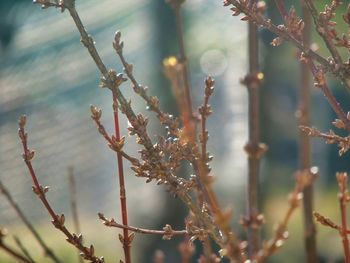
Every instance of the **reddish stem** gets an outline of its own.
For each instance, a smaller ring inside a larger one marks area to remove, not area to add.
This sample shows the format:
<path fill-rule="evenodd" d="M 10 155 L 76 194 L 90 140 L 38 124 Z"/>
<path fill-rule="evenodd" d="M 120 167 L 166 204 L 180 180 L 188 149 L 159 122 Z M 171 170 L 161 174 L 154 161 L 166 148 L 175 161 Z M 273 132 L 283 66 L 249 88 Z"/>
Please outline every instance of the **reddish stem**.
<path fill-rule="evenodd" d="M 126 201 L 126 193 L 124 177 L 123 160 L 121 152 L 117 152 L 118 172 L 120 192 L 120 198 L 122 217 L 122 221 L 123 225 L 128 226 L 127 206 Z M 128 229 L 127 228 L 123 228 L 123 245 L 125 260 L 126 263 L 131 263 L 131 244 L 129 236 Z M 118 112 L 117 101 L 117 96 L 115 92 L 113 90 L 113 104 L 114 116 L 115 136 L 117 141 L 121 140 L 120 132 Z"/>
<path fill-rule="evenodd" d="M 36 189 L 39 191 L 41 191 L 41 186 L 38 181 L 36 176 L 32 165 L 30 161 L 26 160 L 24 160 L 28 168 L 29 172 L 31 176 Z M 50 205 L 47 200 L 41 192 L 38 195 L 39 199 L 40 198 L 46 209 L 47 210 L 54 221 L 57 220 L 57 214 L 55 213 Z M 26 142 L 22 144 L 25 152 L 27 148 Z"/>
<path fill-rule="evenodd" d="M 63 233 L 64 233 L 67 238 L 66 240 L 80 250 L 83 258 L 95 263 L 102 263 L 103 259 L 94 256 L 94 248 L 91 244 L 90 248 L 84 246 L 78 236 L 72 233 L 65 227 L 64 222 L 64 215 L 60 216 L 56 214 L 46 198 L 46 193 L 49 188 L 43 188 L 40 184 L 38 180 L 32 165 L 31 160 L 34 156 L 34 152 L 30 151 L 28 147 L 27 134 L 24 129 L 26 118 L 25 116 L 21 116 L 19 123 L 19 136 L 21 140 L 23 148 L 23 158 L 26 164 L 28 169 L 34 185 L 33 188 L 34 193 L 36 194 L 41 201 L 52 218 L 53 225 Z"/>
<path fill-rule="evenodd" d="M 349 243 L 347 231 L 347 224 L 346 205 L 346 201 L 344 197 L 342 197 L 341 199 L 340 197 L 340 202 L 341 218 L 342 224 L 341 233 L 344 251 L 345 257 L 345 263 L 349 263 L 350 261 L 350 256 Z"/>
<path fill-rule="evenodd" d="M 327 100 L 329 104 L 337 115 L 339 119 L 343 122 L 346 127 L 347 131 L 349 131 L 350 133 L 350 122 L 347 118 L 347 114 L 344 111 L 340 104 L 331 92 L 326 81 L 326 78 L 324 73 L 319 74 L 318 71 L 319 70 L 316 66 L 314 62 L 311 58 L 308 58 L 307 62 L 313 75 L 315 79 L 315 83 L 317 84 L 318 88 L 320 88 Z M 318 75 L 322 75 L 323 80 L 320 84 L 317 78 Z"/>
<path fill-rule="evenodd" d="M 345 258 L 345 262 L 348 263 L 350 262 L 350 258 L 349 241 L 347 235 L 347 228 L 346 209 L 346 205 L 344 201 L 340 201 L 340 205 L 342 222 L 342 239 L 344 250 Z"/>
<path fill-rule="evenodd" d="M 347 234 L 347 224 L 346 205 L 348 201 L 349 203 L 350 197 L 348 193 L 347 185 L 348 177 L 346 173 L 341 172 L 336 175 L 338 183 L 339 189 L 340 190 L 338 194 L 339 201 L 341 214 L 341 229 L 339 229 L 339 233 L 342 239 L 343 246 L 345 258 L 345 263 L 349 263 L 350 261 L 350 253 L 349 242 Z"/>

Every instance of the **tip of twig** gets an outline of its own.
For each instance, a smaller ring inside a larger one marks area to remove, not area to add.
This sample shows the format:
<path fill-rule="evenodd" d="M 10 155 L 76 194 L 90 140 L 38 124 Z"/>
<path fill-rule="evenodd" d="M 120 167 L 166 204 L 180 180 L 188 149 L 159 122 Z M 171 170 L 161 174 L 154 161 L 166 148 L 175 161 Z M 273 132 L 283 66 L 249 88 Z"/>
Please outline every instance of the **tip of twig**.
<path fill-rule="evenodd" d="M 22 128 L 26 125 L 26 121 L 27 119 L 26 115 L 23 115 L 19 118 L 18 123 L 20 128 Z"/>
<path fill-rule="evenodd" d="M 99 219 L 104 220 L 106 219 L 103 213 L 99 212 L 98 215 Z"/>

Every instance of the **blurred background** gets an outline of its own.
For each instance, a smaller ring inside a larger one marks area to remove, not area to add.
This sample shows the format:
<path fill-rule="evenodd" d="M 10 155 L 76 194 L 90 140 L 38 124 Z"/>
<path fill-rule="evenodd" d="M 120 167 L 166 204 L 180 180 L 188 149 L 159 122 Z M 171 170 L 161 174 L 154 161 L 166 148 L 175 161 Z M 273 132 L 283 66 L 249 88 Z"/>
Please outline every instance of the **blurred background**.
<path fill-rule="evenodd" d="M 64 262 L 77 262 L 76 251 L 66 244 L 62 235 L 53 228 L 46 212 L 31 190 L 31 182 L 21 156 L 21 147 L 17 133 L 17 119 L 23 114 L 27 115 L 30 147 L 36 150 L 36 157 L 33 163 L 42 184 L 50 186 L 49 199 L 57 211 L 66 215 L 68 227 L 73 225 L 69 202 L 68 167 L 73 167 L 77 185 L 78 209 L 86 244 L 93 243 L 98 255 L 104 255 L 108 263 L 123 257 L 116 230 L 105 228 L 97 218 L 97 211 L 120 221 L 119 195 L 115 156 L 106 145 L 90 118 L 90 103 L 103 109 L 103 122 L 108 130 L 112 130 L 112 109 L 110 92 L 98 87 L 100 75 L 88 53 L 80 43 L 80 38 L 69 15 L 53 8 L 43 10 L 28 0 L 1 0 L 0 5 L 0 179 L 47 242 Z M 246 156 L 242 148 L 247 140 L 247 91 L 238 81 L 247 71 L 246 24 L 231 16 L 229 9 L 223 7 L 221 1 L 190 0 L 185 2 L 183 12 L 186 48 L 190 63 L 193 103 L 196 107 L 201 104 L 203 95 L 203 81 L 208 74 L 216 78 L 216 89 L 211 102 L 214 112 L 208 122 L 210 136 L 209 149 L 214 156 L 212 167 L 217 179 L 215 184 L 222 206 L 234 207 L 233 225 L 237 227 L 239 218 L 244 212 L 245 198 Z M 159 96 L 163 110 L 177 114 L 176 104 L 172 96 L 170 84 L 163 75 L 162 62 L 164 58 L 178 53 L 175 24 L 173 12 L 162 0 L 105 0 L 101 1 L 86 0 L 77 2 L 77 8 L 88 31 L 94 37 L 98 49 L 107 66 L 121 71 L 122 67 L 112 48 L 114 32 L 120 29 L 125 45 L 125 54 L 128 61 L 134 64 L 135 74 L 140 83 L 149 87 L 150 94 Z M 267 222 L 263 229 L 264 236 L 270 237 L 274 226 L 282 217 L 287 207 L 287 193 L 293 189 L 293 174 L 298 166 L 298 134 L 296 117 L 299 69 L 296 50 L 285 44 L 273 49 L 269 44 L 275 36 L 261 30 L 261 67 L 266 79 L 261 90 L 261 105 L 262 141 L 269 145 L 269 150 L 262 162 L 261 183 L 261 202 Z M 150 184 L 145 184 L 143 179 L 135 178 L 130 170 L 126 169 L 127 198 L 130 224 L 144 228 L 159 229 L 169 222 L 175 229 L 182 229 L 187 212 L 179 200 L 170 197 L 164 188 Z M 325 145 L 321 140 L 313 139 L 313 164 L 320 168 L 320 177 L 316 185 L 316 210 L 336 220 L 339 216 L 336 193 L 335 171 L 348 171 L 348 154 L 339 159 L 336 146 Z M 7 227 L 9 234 L 5 241 L 13 244 L 11 235 L 18 235 L 39 262 L 50 262 L 42 256 L 41 250 L 4 197 L 0 195 L 0 227 Z M 133 249 L 135 262 L 151 262 L 156 249 L 163 249 L 168 263 L 179 262 L 178 243 L 182 240 L 163 241 L 158 237 L 137 235 Z M 304 261 L 302 215 L 298 212 L 293 217 L 290 239 L 285 246 L 270 262 L 289 262 Z M 326 262 L 336 262 L 342 254 L 340 239 L 335 231 L 318 227 L 320 254 Z M 312 124 L 325 132 L 329 129 L 329 123 L 335 118 L 320 92 L 312 90 Z M 137 111 L 145 112 L 145 103 L 133 94 L 130 84 L 126 83 L 122 90 L 132 101 Z M 349 105 L 348 96 L 339 85 L 331 79 L 333 91 L 346 110 Z M 127 137 L 127 151 L 136 152 L 137 148 L 133 138 Z M 165 131 L 153 121 L 151 134 L 161 134 Z M 0 262 L 15 262 L 10 259 L 0 249 Z M 279 18 L 272 4 L 269 16 L 278 22 Z M 127 121 L 122 118 L 122 132 L 126 134 Z M 243 239 L 245 232 L 238 230 Z M 154 121 L 154 115 L 146 113 Z M 285 1 L 292 5 L 296 1 Z M 320 52 L 326 54 L 321 45 Z M 320 5 L 327 1 L 319 1 Z"/>

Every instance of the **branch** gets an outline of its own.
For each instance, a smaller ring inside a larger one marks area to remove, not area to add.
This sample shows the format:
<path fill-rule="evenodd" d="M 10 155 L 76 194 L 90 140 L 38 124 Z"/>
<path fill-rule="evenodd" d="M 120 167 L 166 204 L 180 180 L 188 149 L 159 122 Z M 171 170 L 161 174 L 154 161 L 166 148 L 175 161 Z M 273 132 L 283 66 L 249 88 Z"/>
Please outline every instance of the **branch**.
<path fill-rule="evenodd" d="M 317 222 L 318 222 L 324 226 L 326 226 L 335 229 L 339 231 L 342 231 L 342 227 L 333 222 L 332 220 L 316 212 L 313 213 L 313 214 Z M 350 231 L 348 230 L 347 231 L 348 234 Z"/>
<path fill-rule="evenodd" d="M 111 138 L 110 136 L 105 129 L 100 120 L 103 111 L 95 106 L 91 105 L 90 108 L 92 113 L 91 118 L 93 119 L 97 126 L 99 133 L 104 137 L 108 144 L 108 145 L 112 150 L 121 154 L 123 158 L 124 158 L 134 165 L 140 165 L 139 160 L 135 158 L 130 156 L 122 150 L 123 146 L 124 146 L 125 138 L 123 137 L 118 140 L 117 139 L 113 134 Z"/>
<path fill-rule="evenodd" d="M 224 5 L 227 6 L 233 5 L 232 9 L 234 17 L 242 13 L 246 14 L 243 20 L 248 20 L 253 22 L 257 25 L 262 26 L 282 39 L 291 43 L 307 56 L 311 58 L 316 61 L 323 66 L 326 71 L 330 72 L 342 82 L 350 93 L 350 87 L 346 80 L 350 74 L 349 70 L 346 67 L 342 66 L 340 68 L 334 67 L 334 63 L 329 62 L 328 60 L 312 50 L 307 46 L 303 45 L 305 44 L 292 35 L 284 25 L 276 25 L 272 23 L 270 19 L 265 18 L 258 12 L 253 12 L 254 9 L 248 8 L 247 3 L 248 1 L 228 0 L 224 0 Z M 278 45 L 281 41 L 277 41 L 274 45 Z"/>
<path fill-rule="evenodd" d="M 331 54 L 336 64 L 335 67 L 338 68 L 342 66 L 343 62 L 341 57 L 336 47 L 333 42 L 333 39 L 329 36 L 331 36 L 329 28 L 329 24 L 331 17 L 327 17 L 325 13 L 323 16 L 322 16 L 318 14 L 317 10 L 312 1 L 313 0 L 304 0 L 304 2 L 307 7 L 313 18 L 316 30 L 323 40 Z M 334 13 L 334 10 L 331 10 L 330 13 Z M 331 1 L 334 2 L 338 2 L 336 1 Z M 333 7 L 333 2 L 332 5 Z"/>
<path fill-rule="evenodd" d="M 94 44 L 92 37 L 88 35 L 81 21 L 75 8 L 73 0 L 64 0 L 64 6 L 71 15 L 80 33 L 82 42 L 89 52 L 95 63 L 103 76 L 101 80 L 101 87 L 106 87 L 111 90 L 118 101 L 118 106 L 122 113 L 125 114 L 131 125 L 129 132 L 133 135 L 137 134 L 137 142 L 144 147 L 142 153 L 146 159 L 142 167 L 133 167 L 142 174 L 144 173 L 155 176 L 159 183 L 164 184 L 180 198 L 196 216 L 211 236 L 219 246 L 226 249 L 231 240 L 233 235 L 228 226 L 223 231 L 227 234 L 223 237 L 221 231 L 214 223 L 211 216 L 194 202 L 191 196 L 188 192 L 188 188 L 183 186 L 183 179 L 174 175 L 172 170 L 169 170 L 157 145 L 153 145 L 152 141 L 147 132 L 147 120 L 142 114 L 136 115 L 131 106 L 131 102 L 126 100 L 119 88 L 123 81 L 123 77 L 119 75 L 113 70 L 107 70 L 98 53 Z M 240 259 L 239 247 L 236 244 L 235 249 L 231 249 L 230 252 L 234 251 L 236 252 L 226 256 L 232 259 Z M 118 34 L 116 34 L 114 45 L 116 49 L 123 48 L 123 43 L 118 38 Z M 222 217 L 218 219 L 222 220 L 225 215 L 221 213 Z M 151 103 L 158 104 L 157 99 Z M 169 115 L 163 115 L 159 118 L 164 118 Z M 142 171 L 146 166 L 148 170 Z M 154 179 L 150 175 L 149 178 Z"/>
<path fill-rule="evenodd" d="M 344 231 L 343 230 L 342 227 L 338 225 L 329 218 L 322 215 L 316 212 L 313 213 L 316 220 L 316 221 L 325 226 L 338 230 L 340 232 Z M 346 233 L 349 234 L 350 234 L 350 230 L 348 229 L 346 229 Z"/>
<path fill-rule="evenodd" d="M 188 234 L 188 230 L 173 230 L 170 225 L 166 225 L 163 229 L 164 230 L 153 230 L 134 227 L 121 224 L 117 223 L 112 217 L 112 219 L 108 219 L 101 213 L 98 214 L 99 218 L 103 221 L 103 224 L 109 227 L 114 227 L 122 229 L 126 229 L 132 232 L 141 234 L 162 235 L 164 240 L 170 240 L 173 236 L 184 235 Z"/>
<path fill-rule="evenodd" d="M 121 207 L 122 221 L 124 225 L 128 225 L 128 215 L 127 211 L 126 192 L 123 163 L 123 157 L 121 153 L 117 151 L 118 176 L 119 182 L 119 194 Z M 120 141 L 121 139 L 119 123 L 119 119 L 117 95 L 115 91 L 116 90 L 112 90 L 113 98 L 113 114 L 114 118 L 115 138 L 116 141 Z M 131 246 L 132 238 L 129 234 L 127 229 L 123 229 L 123 238 L 121 240 L 123 247 L 125 259 L 125 263 L 131 263 Z"/>
<path fill-rule="evenodd" d="M 350 148 L 350 136 L 344 137 L 339 136 L 335 134 L 331 129 L 329 133 L 322 133 L 318 130 L 317 129 L 312 127 L 312 128 L 305 126 L 300 126 L 299 128 L 309 136 L 322 138 L 324 139 L 326 144 L 338 144 L 339 150 L 339 154 L 340 156 L 346 153 Z"/>
<path fill-rule="evenodd" d="M 98 53 L 91 37 L 87 33 L 74 7 L 67 7 L 81 35 L 83 43 L 89 52 L 103 76 L 102 82 L 102 86 L 109 87 L 115 94 L 118 100 L 121 112 L 125 114 L 132 126 L 132 133 L 137 135 L 139 138 L 139 143 L 143 145 L 145 149 L 152 157 L 152 162 L 151 167 L 163 167 L 161 158 L 158 151 L 154 147 L 152 142 L 146 131 L 145 125 L 148 123 L 143 120 L 140 120 L 140 116 L 136 116 L 129 102 L 125 98 L 118 88 L 123 81 L 122 76 L 118 75 L 113 71 L 108 71 L 102 61 Z M 179 196 L 182 200 L 206 227 L 211 230 L 212 238 L 221 246 L 225 247 L 225 243 L 222 239 L 222 237 L 213 225 L 211 218 L 196 205 L 189 194 L 182 191 Z M 165 171 L 166 178 L 168 185 L 175 188 L 179 184 L 174 176 L 167 171 Z M 123 42 L 120 42 L 119 34 L 117 33 L 115 37 L 114 48 L 118 50 L 123 48 Z M 152 107 L 157 105 L 158 101 L 152 99 Z M 160 117 L 164 118 L 164 114 Z"/>
<path fill-rule="evenodd" d="M 65 216 L 56 214 L 56 213 L 51 206 L 48 201 L 45 194 L 49 191 L 49 187 L 43 187 L 39 182 L 34 169 L 32 165 L 31 161 L 34 157 L 35 152 L 29 149 L 27 140 L 28 136 L 26 132 L 25 133 L 26 116 L 22 116 L 19 120 L 19 136 L 21 140 L 23 148 L 23 152 L 22 156 L 26 164 L 34 185 L 32 188 L 34 192 L 40 200 L 48 212 L 52 219 L 52 224 L 59 230 L 67 237 L 66 241 L 74 246 L 80 251 L 83 258 L 90 261 L 94 263 L 104 263 L 103 257 L 99 258 L 95 256 L 94 246 L 86 247 L 82 244 L 82 235 L 77 236 L 76 234 L 70 232 L 64 225 L 65 221 Z"/>
<path fill-rule="evenodd" d="M 180 0 L 170 0 L 169 3 L 173 8 L 175 13 L 176 28 L 176 32 L 178 41 L 179 53 L 179 61 L 182 66 L 182 76 L 184 92 L 185 108 L 181 109 L 183 113 L 183 118 L 184 126 L 188 134 L 189 140 L 193 143 L 196 139 L 196 129 L 193 116 L 192 109 L 193 111 L 192 104 L 191 94 L 190 87 L 190 78 L 189 73 L 188 62 L 185 50 L 183 26 L 181 15 L 181 11 L 182 5 L 185 1 Z"/>
<path fill-rule="evenodd" d="M 148 88 L 141 85 L 136 79 L 133 73 L 134 68 L 132 64 L 128 63 L 123 53 L 124 42 L 121 39 L 121 32 L 117 31 L 114 38 L 113 46 L 124 68 L 124 71 L 128 78 L 132 82 L 134 92 L 140 96 L 146 103 L 148 109 L 156 113 L 158 118 L 161 123 L 169 127 L 169 131 L 172 136 L 177 136 L 175 131 L 178 127 L 178 122 L 177 118 L 171 115 L 163 113 L 159 106 L 159 101 L 157 97 L 153 96 L 149 96 L 147 93 Z"/>
<path fill-rule="evenodd" d="M 203 102 L 202 106 L 200 107 L 198 111 L 201 116 L 201 133 L 199 137 L 199 141 L 201 144 L 201 158 L 203 162 L 208 163 L 212 160 L 211 159 L 209 155 L 209 152 L 207 152 L 207 143 L 209 138 L 209 134 L 206 125 L 207 118 L 211 115 L 212 111 L 211 107 L 209 104 L 209 99 L 212 95 L 214 91 L 214 87 L 215 81 L 211 77 L 207 77 L 205 81 L 204 101 Z"/>
<path fill-rule="evenodd" d="M 316 67 L 313 61 L 307 57 L 303 57 L 303 54 L 301 59 L 305 61 L 309 67 L 311 71 L 314 78 L 315 84 L 314 82 L 315 87 L 321 89 L 329 104 L 338 117 L 344 124 L 348 132 L 350 132 L 350 122 L 347 118 L 347 116 L 344 111 L 340 104 L 333 95 L 330 90 L 328 86 L 324 71 L 320 68 Z"/>

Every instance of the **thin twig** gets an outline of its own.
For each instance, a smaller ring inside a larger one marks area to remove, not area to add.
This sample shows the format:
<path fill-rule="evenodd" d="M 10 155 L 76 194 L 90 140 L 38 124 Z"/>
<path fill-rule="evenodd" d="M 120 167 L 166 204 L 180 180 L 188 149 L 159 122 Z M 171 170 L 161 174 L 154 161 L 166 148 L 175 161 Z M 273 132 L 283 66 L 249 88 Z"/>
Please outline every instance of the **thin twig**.
<path fill-rule="evenodd" d="M 190 134 L 191 140 L 195 140 L 195 125 L 193 125 L 192 101 L 191 97 L 190 86 L 190 79 L 189 75 L 188 62 L 185 50 L 184 35 L 181 14 L 181 8 L 182 4 L 177 4 L 179 5 L 175 5 L 174 12 L 175 10 L 175 16 L 177 36 L 179 49 L 179 60 L 183 67 L 182 74 L 183 72 L 183 81 L 185 92 L 186 110 L 184 114 L 184 125 Z"/>
<path fill-rule="evenodd" d="M 215 81 L 210 77 L 208 77 L 205 81 L 204 101 L 203 102 L 202 106 L 199 108 L 199 112 L 201 116 L 201 133 L 199 139 L 199 140 L 201 144 L 201 156 L 202 162 L 208 163 L 211 159 L 208 152 L 207 151 L 207 143 L 209 138 L 209 134 L 206 125 L 208 116 L 210 116 L 212 112 L 211 106 L 209 104 L 209 99 L 212 95 L 214 91 L 214 87 Z"/>
<path fill-rule="evenodd" d="M 332 220 L 316 212 L 313 213 L 313 214 L 317 222 L 318 222 L 324 226 L 331 227 L 329 228 L 335 229 L 339 231 L 342 231 L 342 227 L 333 222 Z M 348 234 L 350 231 L 348 230 L 347 231 Z"/>
<path fill-rule="evenodd" d="M 325 96 L 329 104 L 338 117 L 344 124 L 346 129 L 350 132 L 350 120 L 348 119 L 346 114 L 340 104 L 331 92 L 327 83 L 326 77 L 325 74 L 322 69 L 316 67 L 312 59 L 309 59 L 306 55 L 305 59 L 310 69 L 315 81 L 314 85 L 322 91 L 324 96 Z"/>
<path fill-rule="evenodd" d="M 339 154 L 340 156 L 346 153 L 350 148 L 350 136 L 344 137 L 337 135 L 336 135 L 331 129 L 329 133 L 322 133 L 318 130 L 316 128 L 312 128 L 305 126 L 300 126 L 299 128 L 309 136 L 322 138 L 325 140 L 326 144 L 338 144 L 339 150 Z M 342 123 L 341 121 L 341 125 L 345 125 Z"/>
<path fill-rule="evenodd" d="M 70 193 L 70 202 L 73 218 L 74 226 L 76 234 L 77 233 L 81 233 L 79 217 L 77 207 L 77 196 L 76 183 L 74 175 L 73 167 L 68 167 L 68 177 Z M 79 254 L 78 252 L 78 261 L 81 263 L 83 262 L 83 260 Z"/>
<path fill-rule="evenodd" d="M 2 249 L 8 254 L 12 257 L 21 262 L 26 263 L 34 263 L 28 259 L 14 250 L 12 248 L 0 241 L 0 249 Z"/>
<path fill-rule="evenodd" d="M 182 83 L 181 87 L 184 91 L 184 108 L 180 109 L 182 113 L 183 120 L 184 126 L 191 142 L 194 142 L 196 139 L 196 126 L 194 120 L 191 95 L 190 78 L 188 65 L 188 61 L 185 49 L 184 32 L 183 27 L 183 23 L 181 13 L 182 5 L 186 0 L 168 0 L 169 5 L 173 8 L 175 15 L 176 29 L 176 33 L 178 42 L 179 54 L 179 63 L 183 66 L 181 67 Z"/>
<path fill-rule="evenodd" d="M 60 261 L 52 250 L 52 249 L 48 247 L 41 236 L 34 227 L 27 217 L 26 217 L 21 209 L 14 200 L 10 192 L 0 180 L 0 190 L 6 198 L 10 204 L 11 206 L 16 212 L 19 217 L 23 222 L 32 234 L 42 248 L 44 252 L 53 262 L 57 263 L 61 263 L 61 261 Z"/>
<path fill-rule="evenodd" d="M 289 205 L 288 209 L 285 214 L 283 220 L 279 224 L 277 228 L 274 233 L 274 237 L 270 240 L 265 243 L 262 248 L 257 254 L 256 259 L 255 259 L 257 263 L 263 263 L 283 245 L 285 240 L 288 238 L 289 234 L 287 230 L 288 224 L 292 215 L 298 207 L 303 196 L 302 195 L 303 189 L 313 183 L 318 173 L 318 169 L 314 167 L 308 171 L 297 172 L 295 178 L 296 178 L 296 182 L 294 190 L 289 196 Z"/>
<path fill-rule="evenodd" d="M 124 68 L 124 71 L 128 78 L 132 82 L 134 92 L 140 96 L 147 104 L 147 108 L 157 114 L 157 117 L 162 124 L 169 127 L 169 131 L 173 137 L 176 134 L 172 131 L 177 128 L 176 124 L 178 123 L 177 118 L 173 117 L 174 116 L 168 114 L 164 114 L 161 110 L 159 106 L 159 101 L 157 97 L 153 96 L 149 96 L 147 93 L 148 88 L 143 86 L 138 82 L 133 73 L 133 68 L 134 68 L 132 64 L 128 63 L 123 53 L 123 42 L 120 41 L 121 37 L 121 32 L 117 31 L 115 35 L 113 46 Z"/>
<path fill-rule="evenodd" d="M 33 263 L 35 263 L 34 259 L 31 256 L 29 252 L 24 246 L 20 239 L 16 236 L 13 236 L 14 240 L 18 247 L 21 251 L 27 258 L 27 259 Z"/>
<path fill-rule="evenodd" d="M 212 109 L 209 103 L 209 99 L 212 95 L 214 91 L 214 87 L 215 81 L 211 77 L 207 77 L 205 81 L 204 100 L 202 106 L 198 110 L 201 117 L 201 133 L 199 136 L 199 141 L 201 145 L 201 153 L 200 160 L 199 164 L 204 172 L 198 172 L 201 176 L 201 191 L 198 191 L 197 198 L 200 203 L 204 206 L 204 199 L 208 200 L 213 213 L 220 218 L 225 218 L 219 208 L 215 195 L 212 191 L 210 186 L 212 182 L 210 174 L 210 168 L 209 164 L 212 159 L 207 150 L 207 144 L 209 137 L 209 133 L 207 129 L 207 118 L 212 114 Z M 209 237 L 202 241 L 203 251 L 202 258 L 204 258 L 210 262 L 215 262 L 213 258 L 213 253 Z M 183 262 L 189 262 L 194 252 L 192 247 L 192 255 L 189 247 L 188 249 L 189 244 L 185 243 L 186 241 L 185 239 L 180 245 L 183 251 L 182 254 Z M 229 231 L 226 225 L 228 224 L 224 219 L 223 223 L 224 227 Z M 230 238 L 231 243 L 235 242 L 234 238 L 232 235 Z M 195 167 L 199 166 L 196 163 L 194 166 Z M 229 217 L 226 217 L 227 222 Z"/>
<path fill-rule="evenodd" d="M 324 226 L 325 226 L 338 230 L 341 234 L 343 231 L 343 230 L 342 226 L 339 225 L 332 221 L 331 219 L 324 216 L 316 212 L 313 213 L 316 220 L 318 222 Z M 348 235 L 350 234 L 350 230 L 348 229 L 345 230 Z"/>
<path fill-rule="evenodd" d="M 107 132 L 105 128 L 102 124 L 100 120 L 103 111 L 95 106 L 91 105 L 90 109 L 92 114 L 91 117 L 94 121 L 96 123 L 99 133 L 104 137 L 107 142 L 109 147 L 113 150 L 120 153 L 122 157 L 129 161 L 132 164 L 139 165 L 139 160 L 133 157 L 132 157 L 123 151 L 122 149 L 124 145 L 124 140 L 125 139 L 121 138 L 118 140 L 113 136 L 111 137 Z"/>
<path fill-rule="evenodd" d="M 39 182 L 34 169 L 32 165 L 31 161 L 34 157 L 34 151 L 29 149 L 27 140 L 28 136 L 24 129 L 26 122 L 26 117 L 22 116 L 19 121 L 19 135 L 23 148 L 23 158 L 33 182 L 33 191 L 41 201 L 45 208 L 48 212 L 52 219 L 52 224 L 59 230 L 67 237 L 66 241 L 75 246 L 80 251 L 83 258 L 95 263 L 104 263 L 103 257 L 99 258 L 95 256 L 94 246 L 93 248 L 92 244 L 90 247 L 85 247 L 82 243 L 82 235 L 77 236 L 76 234 L 70 232 L 64 225 L 65 221 L 65 216 L 56 214 L 56 213 L 51 206 L 46 197 L 46 193 L 48 192 L 49 188 L 47 187 L 43 187 Z"/>
<path fill-rule="evenodd" d="M 109 227 L 114 227 L 122 229 L 126 229 L 132 232 L 142 234 L 161 235 L 167 237 L 182 235 L 184 235 L 188 234 L 188 230 L 172 230 L 170 226 L 166 224 L 165 230 L 153 230 L 135 227 L 117 223 L 114 219 L 109 219 L 105 218 L 103 214 L 99 213 L 99 218 L 103 221 L 104 225 L 108 226 Z"/>
<path fill-rule="evenodd" d="M 239 247 L 238 240 L 231 228 L 230 224 L 230 220 L 232 215 L 232 210 L 230 209 L 222 210 L 219 203 L 215 192 L 212 187 L 213 179 L 211 175 L 209 175 L 208 167 L 207 163 L 202 161 L 201 157 L 201 153 L 198 153 L 197 161 L 191 162 L 196 175 L 200 178 L 201 186 L 200 192 L 201 190 L 204 195 L 207 202 L 208 207 L 211 213 L 214 218 L 215 222 L 221 231 L 221 235 L 224 234 L 225 240 L 224 244 L 225 250 L 230 254 L 225 254 L 226 257 L 239 259 L 239 262 L 243 262 L 242 257 L 241 251 Z"/>
<path fill-rule="evenodd" d="M 76 183 L 73 171 L 73 167 L 69 167 L 68 170 L 68 175 L 70 194 L 70 201 L 73 218 L 73 219 L 75 230 L 78 233 L 80 233 L 80 224 L 79 217 L 77 209 L 77 194 Z"/>
<path fill-rule="evenodd" d="M 209 134 L 207 130 L 206 124 L 207 118 L 211 115 L 212 111 L 209 102 L 209 98 L 213 94 L 215 82 L 213 78 L 209 77 L 205 80 L 204 100 L 202 105 L 198 111 L 201 117 L 201 133 L 199 137 L 199 141 L 201 145 L 201 151 L 197 153 L 199 156 L 198 161 L 195 160 L 191 163 L 199 179 L 199 184 L 201 188 L 201 192 L 204 196 L 205 200 L 208 204 L 213 214 L 218 216 L 221 212 L 217 198 L 212 188 L 212 184 L 213 180 L 209 173 L 210 171 L 209 163 L 212 159 L 207 151 L 207 143 L 209 138 Z"/>
<path fill-rule="evenodd" d="M 322 37 L 327 48 L 331 54 L 333 59 L 335 63 L 331 61 L 328 63 L 333 67 L 335 72 L 339 70 L 342 71 L 342 68 L 346 67 L 334 41 L 335 40 L 339 40 L 336 30 L 329 27 L 336 25 L 330 20 L 335 16 L 336 8 L 340 6 L 342 2 L 338 0 L 332 1 L 330 5 L 326 5 L 326 11 L 319 14 L 316 9 L 316 8 L 311 0 L 303 0 L 308 8 L 308 9 L 311 14 L 313 18 L 317 33 Z M 350 90 L 350 82 L 348 81 L 349 77 L 349 72 L 341 72 L 341 74 L 336 74 L 348 91 Z"/>

